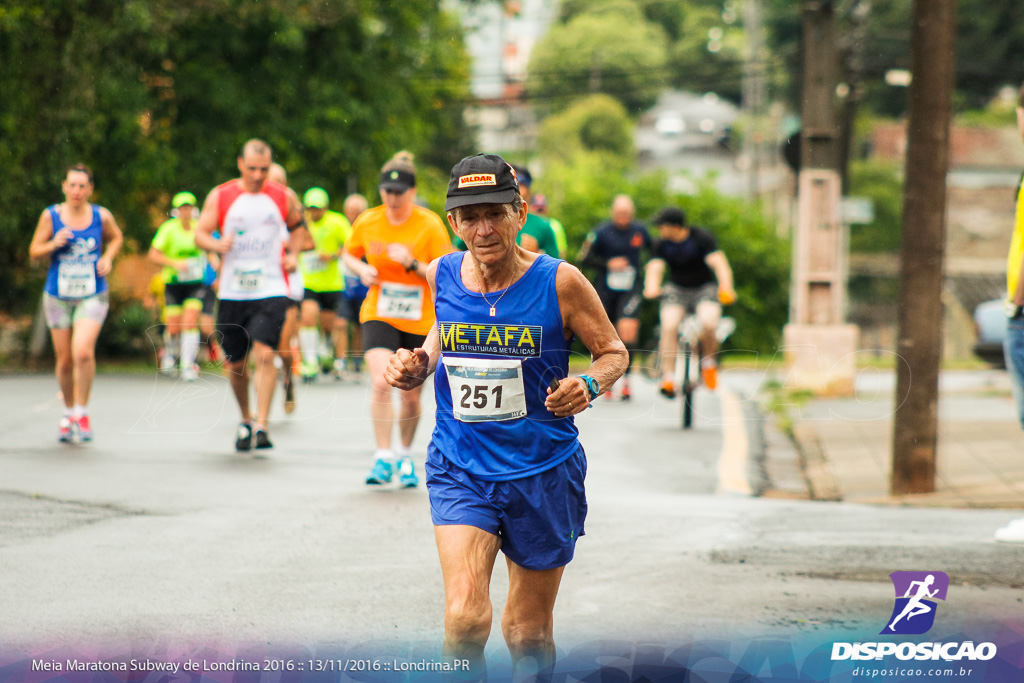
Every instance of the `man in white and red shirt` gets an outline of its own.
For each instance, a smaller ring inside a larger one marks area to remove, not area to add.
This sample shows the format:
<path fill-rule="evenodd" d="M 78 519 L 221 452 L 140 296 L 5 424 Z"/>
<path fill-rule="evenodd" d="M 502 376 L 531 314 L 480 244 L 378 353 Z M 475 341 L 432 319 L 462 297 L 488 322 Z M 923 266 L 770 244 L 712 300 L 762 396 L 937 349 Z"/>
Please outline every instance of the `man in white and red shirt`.
<path fill-rule="evenodd" d="M 295 255 L 306 238 L 301 204 L 293 191 L 267 179 L 273 156 L 268 144 L 254 138 L 246 143 L 237 161 L 241 177 L 213 188 L 205 201 L 197 227 L 196 246 L 223 254 L 220 275 L 218 329 L 223 334 L 222 347 L 225 353 L 231 386 L 242 414 L 235 445 L 237 451 L 255 449 L 273 448 L 267 433 L 267 421 L 276 383 L 276 370 L 273 363 L 288 305 L 289 275 L 295 268 Z M 249 403 L 249 377 L 247 357 L 251 350 L 255 364 L 254 380 L 257 396 L 257 412 L 253 423 Z M 219 240 L 212 235 L 219 230 Z"/>

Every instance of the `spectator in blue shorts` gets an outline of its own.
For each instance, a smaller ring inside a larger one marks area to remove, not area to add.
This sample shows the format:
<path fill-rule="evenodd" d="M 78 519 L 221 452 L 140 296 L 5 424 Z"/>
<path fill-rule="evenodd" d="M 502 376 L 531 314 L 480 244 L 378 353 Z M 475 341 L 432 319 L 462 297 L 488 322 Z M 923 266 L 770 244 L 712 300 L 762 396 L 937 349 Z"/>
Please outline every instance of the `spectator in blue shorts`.
<path fill-rule="evenodd" d="M 384 375 L 391 385 L 407 391 L 421 385 L 430 373 L 440 369 L 435 378 L 437 417 L 426 464 L 427 484 L 445 590 L 445 657 L 470 660 L 473 676 L 485 675 L 484 649 L 491 627 L 490 576 L 499 549 L 506 555 L 510 588 L 501 625 L 518 674 L 545 674 L 554 665 L 553 607 L 565 565 L 572 559 L 577 539 L 584 533 L 586 459 L 573 418 L 622 375 L 629 358 L 594 289 L 576 267 L 550 256 L 530 252 L 515 243 L 527 215 L 514 172 L 500 155 L 478 155 L 461 160 L 452 170 L 445 208 L 449 223 L 469 251 L 448 254 L 431 263 L 428 274 L 438 318 L 421 348 L 397 350 Z M 584 375 L 568 377 L 568 362 L 572 340 L 579 337 L 594 359 Z"/>
<path fill-rule="evenodd" d="M 368 288 L 355 273 L 343 265 L 344 271 L 345 288 L 342 292 L 341 312 L 349 322 L 349 331 L 351 335 L 349 346 L 350 368 L 354 379 L 358 379 L 362 372 L 363 348 L 361 328 L 359 317 L 359 312 L 368 292 Z M 368 202 L 363 195 L 357 193 L 347 196 L 343 205 L 343 212 L 351 225 L 355 224 L 356 220 L 368 207 Z"/>

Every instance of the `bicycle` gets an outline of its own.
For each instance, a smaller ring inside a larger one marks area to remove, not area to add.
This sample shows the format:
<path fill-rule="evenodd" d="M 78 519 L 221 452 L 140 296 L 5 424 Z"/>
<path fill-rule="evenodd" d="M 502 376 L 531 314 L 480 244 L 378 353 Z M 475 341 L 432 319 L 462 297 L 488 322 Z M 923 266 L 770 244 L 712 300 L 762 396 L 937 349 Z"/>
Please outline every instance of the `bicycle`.
<path fill-rule="evenodd" d="M 694 405 L 694 390 L 702 384 L 700 361 L 704 356 L 701 339 L 703 328 L 695 313 L 689 313 L 678 326 L 678 346 L 672 386 L 679 387 L 682 395 L 682 413 L 681 420 L 683 429 L 690 429 L 693 423 Z M 657 381 L 661 380 L 660 327 L 655 327 L 654 347 L 649 353 L 647 362 L 643 368 L 644 375 L 651 379 Z M 720 320 L 716 329 L 716 338 L 719 344 L 725 341 L 736 328 L 735 319 L 724 315 Z M 695 354 L 697 359 L 696 364 L 692 361 Z"/>

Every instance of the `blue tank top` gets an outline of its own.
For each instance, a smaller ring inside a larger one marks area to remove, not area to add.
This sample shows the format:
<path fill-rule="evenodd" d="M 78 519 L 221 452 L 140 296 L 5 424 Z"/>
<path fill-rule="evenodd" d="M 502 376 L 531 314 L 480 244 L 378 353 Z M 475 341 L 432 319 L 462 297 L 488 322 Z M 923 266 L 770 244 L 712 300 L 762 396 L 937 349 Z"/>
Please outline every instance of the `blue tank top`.
<path fill-rule="evenodd" d="M 436 270 L 436 313 L 441 355 L 435 374 L 437 419 L 427 459 L 443 468 L 446 460 L 482 480 L 500 481 L 528 477 L 558 465 L 579 449 L 577 429 L 572 418 L 557 418 L 543 406 L 551 379 L 567 377 L 571 340 L 566 340 L 556 290 L 556 274 L 560 260 L 541 254 L 519 280 L 505 290 L 482 295 L 466 288 L 459 274 L 465 253 L 459 252 L 442 257 Z M 492 302 L 496 307 L 495 318 L 488 315 Z"/>
<path fill-rule="evenodd" d="M 92 222 L 85 228 L 73 231 L 73 237 L 61 248 L 51 254 L 51 262 L 45 285 L 45 292 L 51 296 L 68 299 L 84 298 L 107 291 L 106 279 L 96 274 L 96 263 L 101 256 L 102 242 L 102 221 L 99 207 L 91 204 L 92 214 Z M 53 226 L 53 234 L 66 227 L 60 216 L 57 205 L 52 205 L 46 209 L 50 214 Z"/>

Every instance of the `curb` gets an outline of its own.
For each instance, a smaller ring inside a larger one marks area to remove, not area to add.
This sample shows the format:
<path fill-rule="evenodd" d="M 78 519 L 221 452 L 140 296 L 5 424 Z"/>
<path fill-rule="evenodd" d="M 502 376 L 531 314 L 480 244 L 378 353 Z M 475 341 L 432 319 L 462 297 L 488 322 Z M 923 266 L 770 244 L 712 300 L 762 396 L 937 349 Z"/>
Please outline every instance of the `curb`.
<path fill-rule="evenodd" d="M 832 474 L 817 434 L 812 425 L 796 424 L 793 429 L 793 441 L 801 463 L 808 487 L 809 496 L 811 500 L 837 502 L 843 499 L 838 486 Z"/>

